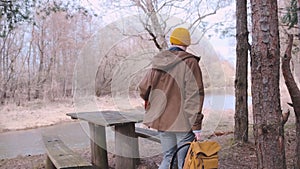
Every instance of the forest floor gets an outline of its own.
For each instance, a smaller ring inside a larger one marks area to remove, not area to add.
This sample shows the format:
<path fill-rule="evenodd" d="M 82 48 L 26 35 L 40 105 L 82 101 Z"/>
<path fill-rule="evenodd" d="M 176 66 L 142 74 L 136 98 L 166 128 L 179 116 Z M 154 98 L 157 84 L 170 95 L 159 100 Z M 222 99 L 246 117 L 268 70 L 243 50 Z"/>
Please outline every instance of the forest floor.
<path fill-rule="evenodd" d="M 3 132 L 15 130 L 22 130 L 31 128 L 35 128 L 43 126 L 52 125 L 60 123 L 73 121 L 64 114 L 74 112 L 75 108 L 72 100 L 59 100 L 53 102 L 37 101 L 18 106 L 13 104 L 9 104 L 0 107 L 0 132 Z M 252 128 L 252 113 L 249 111 L 249 142 L 243 144 L 234 142 L 233 136 L 234 114 L 234 110 L 223 110 L 217 113 L 222 113 L 222 117 L 218 123 L 218 125 L 214 132 L 214 135 L 205 135 L 202 137 L 210 137 L 211 140 L 216 140 L 223 147 L 219 153 L 219 169 L 251 169 L 256 168 L 257 163 Z M 45 168 L 45 164 L 46 154 L 39 154 L 41 155 L 21 156 L 10 159 L 0 159 L 0 169 L 40 169 Z M 295 145 L 295 134 L 294 115 L 292 110 L 291 115 L 285 126 L 285 147 L 287 163 L 287 169 L 293 169 L 293 164 Z M 138 169 L 157 169 L 161 161 L 162 157 L 161 154 L 155 156 L 141 159 Z M 97 100 L 97 101 L 101 102 L 101 108 L 114 109 L 111 98 L 104 97 Z M 90 156 L 90 150 L 88 146 L 87 148 L 75 150 L 85 158 L 89 160 Z M 114 160 L 115 156 L 109 152 L 109 166 L 113 169 L 115 165 Z M 142 107 L 142 103 L 140 99 L 135 99 L 130 103 L 135 107 Z M 209 114 L 213 110 L 206 109 L 203 111 Z"/>

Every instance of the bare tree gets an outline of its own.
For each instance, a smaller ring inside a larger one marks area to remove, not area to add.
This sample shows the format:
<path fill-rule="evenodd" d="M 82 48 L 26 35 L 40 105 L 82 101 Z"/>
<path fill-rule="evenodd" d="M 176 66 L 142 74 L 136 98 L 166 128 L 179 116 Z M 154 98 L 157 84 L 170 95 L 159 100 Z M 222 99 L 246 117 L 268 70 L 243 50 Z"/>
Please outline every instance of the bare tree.
<path fill-rule="evenodd" d="M 31 38 L 29 42 L 29 46 L 26 56 L 27 54 L 27 78 L 28 79 L 24 80 L 28 82 L 24 82 L 28 85 L 26 86 L 27 88 L 26 97 L 27 101 L 30 101 L 31 99 L 31 83 L 32 75 L 32 71 L 34 68 L 34 64 L 31 63 L 32 57 L 32 52 L 34 36 L 34 30 L 35 30 L 33 25 L 32 24 L 31 33 L 32 34 L 30 34 L 32 38 Z"/>
<path fill-rule="evenodd" d="M 0 36 L 0 49 L 1 53 L 0 60 L 0 102 L 4 103 L 10 99 L 20 100 L 36 98 L 53 98 L 72 95 L 72 77 L 76 59 L 81 47 L 91 34 L 91 19 L 94 15 L 93 11 L 86 7 L 81 6 L 81 1 L 62 1 L 52 0 L 48 1 L 40 0 L 26 0 L 22 1 L 3 1 L 0 5 L 0 10 L 2 14 L 0 18 L 1 27 Z"/>
<path fill-rule="evenodd" d="M 299 41 L 294 41 L 294 35 L 297 36 L 299 35 L 299 7 L 299 0 L 289 0 L 287 7 L 282 10 L 283 16 L 283 20 L 284 25 L 281 27 L 283 32 L 283 39 L 285 39 L 287 34 L 287 46 L 284 55 L 281 60 L 282 60 L 281 69 L 282 67 L 282 73 L 292 102 L 293 103 L 289 105 L 292 106 L 294 110 L 296 119 L 295 121 L 296 131 L 296 144 L 295 151 L 294 168 L 300 168 L 300 106 L 299 108 L 300 100 L 300 91 L 297 85 L 297 77 L 299 77 L 299 64 L 300 62 L 298 54 L 299 52 L 298 48 Z M 294 48 L 296 50 L 291 50 Z"/>
<path fill-rule="evenodd" d="M 35 40 L 34 49 L 37 50 L 37 57 L 35 60 L 39 61 L 35 76 L 35 89 L 34 98 L 44 98 L 46 95 L 50 100 L 67 95 L 72 96 L 72 80 L 75 63 L 78 55 L 86 39 L 90 37 L 92 33 L 88 27 L 90 27 L 90 17 L 81 15 L 82 14 L 75 15 L 70 19 L 67 20 L 64 13 L 53 13 L 47 18 L 41 18 L 35 28 Z"/>
<path fill-rule="evenodd" d="M 252 40 L 253 40 L 251 48 L 251 66 L 252 86 L 251 90 L 252 94 L 252 98 L 254 126 L 254 134 L 258 164 L 257 168 L 261 169 L 263 168 L 284 169 L 286 168 L 284 139 L 284 132 L 280 102 L 279 81 L 280 50 L 279 43 L 278 16 L 278 10 L 277 1 L 268 0 L 264 1 L 256 0 L 251 0 L 252 18 Z"/>
<path fill-rule="evenodd" d="M 133 38 L 139 37 L 142 41 L 140 42 L 143 43 L 148 44 L 149 40 L 158 50 L 163 50 L 168 48 L 168 35 L 174 27 L 183 25 L 190 29 L 192 34 L 196 28 L 201 30 L 202 35 L 204 35 L 208 29 L 212 29 L 215 24 L 211 25 L 207 24 L 202 24 L 203 20 L 212 15 L 216 14 L 217 11 L 224 7 L 228 6 L 232 1 L 230 0 L 223 1 L 217 0 L 211 1 L 209 2 L 201 0 L 195 1 L 183 1 L 179 0 L 171 1 L 143 0 L 130 0 L 125 2 L 121 1 L 116 1 L 112 2 L 111 6 L 113 6 L 117 9 L 129 9 L 130 14 L 137 14 L 141 16 L 145 16 L 147 17 L 142 17 L 137 21 L 142 23 L 145 32 L 148 33 L 146 37 L 144 33 L 142 36 L 138 35 L 128 35 L 124 34 L 124 37 Z M 109 87 L 111 82 L 111 76 L 105 76 L 106 78 L 100 76 L 105 74 L 108 75 L 114 68 L 114 64 L 113 60 L 107 60 L 106 65 L 99 64 L 97 76 L 96 81 L 96 92 L 98 97 L 101 92 L 99 91 L 109 91 Z M 180 18 L 177 23 L 172 25 L 166 25 L 171 23 L 167 22 L 175 17 L 175 18 Z M 193 43 L 198 44 L 202 37 L 198 37 Z M 103 69 L 105 66 L 108 70 L 104 71 Z M 118 60 L 117 56 L 113 58 Z M 104 90 L 105 85 L 108 87 Z"/>
<path fill-rule="evenodd" d="M 20 55 L 22 47 L 22 37 L 20 43 L 16 42 L 20 39 L 15 31 L 10 31 L 5 38 L 1 39 L 3 43 L 2 44 L 1 49 L 0 74 L 0 78 L 1 82 L 0 83 L 1 87 L 0 94 L 0 103 L 3 104 L 5 103 L 5 99 L 14 97 L 14 95 L 16 87 L 17 76 L 16 72 L 16 68 L 17 60 Z"/>
<path fill-rule="evenodd" d="M 300 91 L 296 83 L 291 71 L 290 66 L 290 62 L 292 58 L 292 57 L 293 35 L 289 34 L 288 45 L 287 49 L 286 49 L 284 57 L 282 59 L 282 71 L 285 81 L 287 87 L 292 101 L 292 105 L 295 113 L 296 121 L 296 139 L 295 164 L 295 168 L 300 168 Z"/>
<path fill-rule="evenodd" d="M 298 4 L 297 7 L 298 5 L 297 11 L 298 25 L 298 37 L 300 41 L 300 0 L 298 0 Z"/>
<path fill-rule="evenodd" d="M 45 18 L 37 16 L 34 25 L 29 24 L 20 25 L 7 33 L 1 40 L 0 73 L 0 99 L 2 104 L 9 101 L 15 101 L 19 105 L 21 100 L 26 100 L 45 98 L 52 100 L 56 98 L 60 98 L 66 96 L 72 96 L 72 83 L 73 73 L 78 53 L 85 42 L 92 34 L 91 23 L 91 17 L 79 13 L 67 19 L 65 12 L 56 12 Z"/>
<path fill-rule="evenodd" d="M 38 38 L 36 44 L 38 49 L 39 63 L 37 74 L 37 79 L 35 89 L 34 99 L 42 98 L 44 96 L 40 95 L 42 94 L 43 86 L 47 79 L 47 78 L 44 71 L 45 69 L 46 46 L 48 43 L 45 36 L 46 36 L 45 24 L 43 21 L 40 26 L 39 24 L 39 29 Z"/>
<path fill-rule="evenodd" d="M 152 39 L 155 45 L 159 50 L 166 49 L 167 47 L 167 43 L 165 39 L 165 35 L 163 29 L 164 29 L 160 23 L 157 15 L 158 9 L 155 8 L 157 1 L 147 0 L 132 0 L 133 3 L 139 8 L 150 18 L 151 22 L 152 23 L 149 23 L 145 22 L 144 25 L 145 30 L 148 32 Z"/>
<path fill-rule="evenodd" d="M 20 1 L 16 0 L 2 0 L 0 4 L 0 10 L 1 14 L 0 19 L 0 37 L 4 37 L 8 35 L 10 31 L 11 31 L 23 23 L 30 23 L 34 22 L 34 18 L 37 14 L 43 17 L 46 17 L 52 13 L 58 12 L 65 11 L 67 17 L 72 17 L 75 11 L 76 12 L 86 15 L 95 14 L 91 10 L 81 5 L 81 1 L 79 0 L 66 1 L 58 0 L 24 0 Z"/>

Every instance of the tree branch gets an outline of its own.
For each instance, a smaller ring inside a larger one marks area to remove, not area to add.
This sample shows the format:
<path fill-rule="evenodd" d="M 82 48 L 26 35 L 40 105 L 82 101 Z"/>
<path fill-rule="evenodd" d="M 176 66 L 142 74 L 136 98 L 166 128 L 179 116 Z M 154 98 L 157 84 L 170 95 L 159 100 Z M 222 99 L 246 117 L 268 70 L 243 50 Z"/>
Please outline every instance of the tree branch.
<path fill-rule="evenodd" d="M 145 27 L 145 29 L 149 34 L 151 36 L 154 43 L 156 47 L 160 50 L 163 48 L 159 45 L 159 44 L 157 40 L 157 37 L 155 35 L 149 28 Z"/>
<path fill-rule="evenodd" d="M 293 39 L 293 35 L 289 34 L 288 35 L 288 45 L 285 52 L 284 56 L 282 59 L 282 71 L 285 81 L 287 87 L 291 98 L 295 114 L 297 118 L 300 118 L 300 91 L 296 83 L 291 71 L 290 66 L 290 61 L 292 57 L 292 51 Z"/>
<path fill-rule="evenodd" d="M 209 13 L 202 16 L 200 16 L 199 12 L 198 15 L 199 17 L 191 24 L 190 28 L 192 28 L 196 23 L 201 21 L 203 19 L 209 16 L 216 14 L 216 10 L 217 11 L 216 9 L 214 12 Z"/>

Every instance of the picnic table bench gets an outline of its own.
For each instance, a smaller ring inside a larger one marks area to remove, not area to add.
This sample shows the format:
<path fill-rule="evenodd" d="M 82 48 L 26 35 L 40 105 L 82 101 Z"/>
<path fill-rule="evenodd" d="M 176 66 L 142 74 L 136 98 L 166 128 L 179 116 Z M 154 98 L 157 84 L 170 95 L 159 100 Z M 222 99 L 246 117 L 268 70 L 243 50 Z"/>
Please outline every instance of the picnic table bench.
<path fill-rule="evenodd" d="M 160 143 L 161 143 L 159 136 L 157 131 L 148 129 L 146 128 L 136 127 L 135 130 L 136 136 L 139 137 L 146 138 L 155 142 Z"/>
<path fill-rule="evenodd" d="M 92 164 L 88 162 L 79 155 L 66 146 L 62 140 L 59 137 L 55 136 L 49 136 L 43 135 L 43 139 L 47 154 L 46 165 L 46 169 L 73 169 L 77 168 L 86 169 L 92 169 Z"/>

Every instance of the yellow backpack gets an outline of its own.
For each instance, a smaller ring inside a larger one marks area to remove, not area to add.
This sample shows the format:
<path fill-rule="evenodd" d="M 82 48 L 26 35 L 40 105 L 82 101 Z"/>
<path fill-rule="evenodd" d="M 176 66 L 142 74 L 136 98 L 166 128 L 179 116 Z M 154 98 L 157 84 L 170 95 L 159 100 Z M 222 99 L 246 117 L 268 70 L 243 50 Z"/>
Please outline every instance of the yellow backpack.
<path fill-rule="evenodd" d="M 185 146 L 190 145 L 190 146 L 187 152 L 184 164 L 183 169 L 217 169 L 218 167 L 218 152 L 220 151 L 221 147 L 217 142 L 213 141 L 201 141 L 203 142 L 197 141 L 192 141 L 194 142 L 187 143 L 178 148 L 172 158 L 170 168 L 171 169 L 173 165 L 175 157 L 178 151 L 179 150 Z"/>

